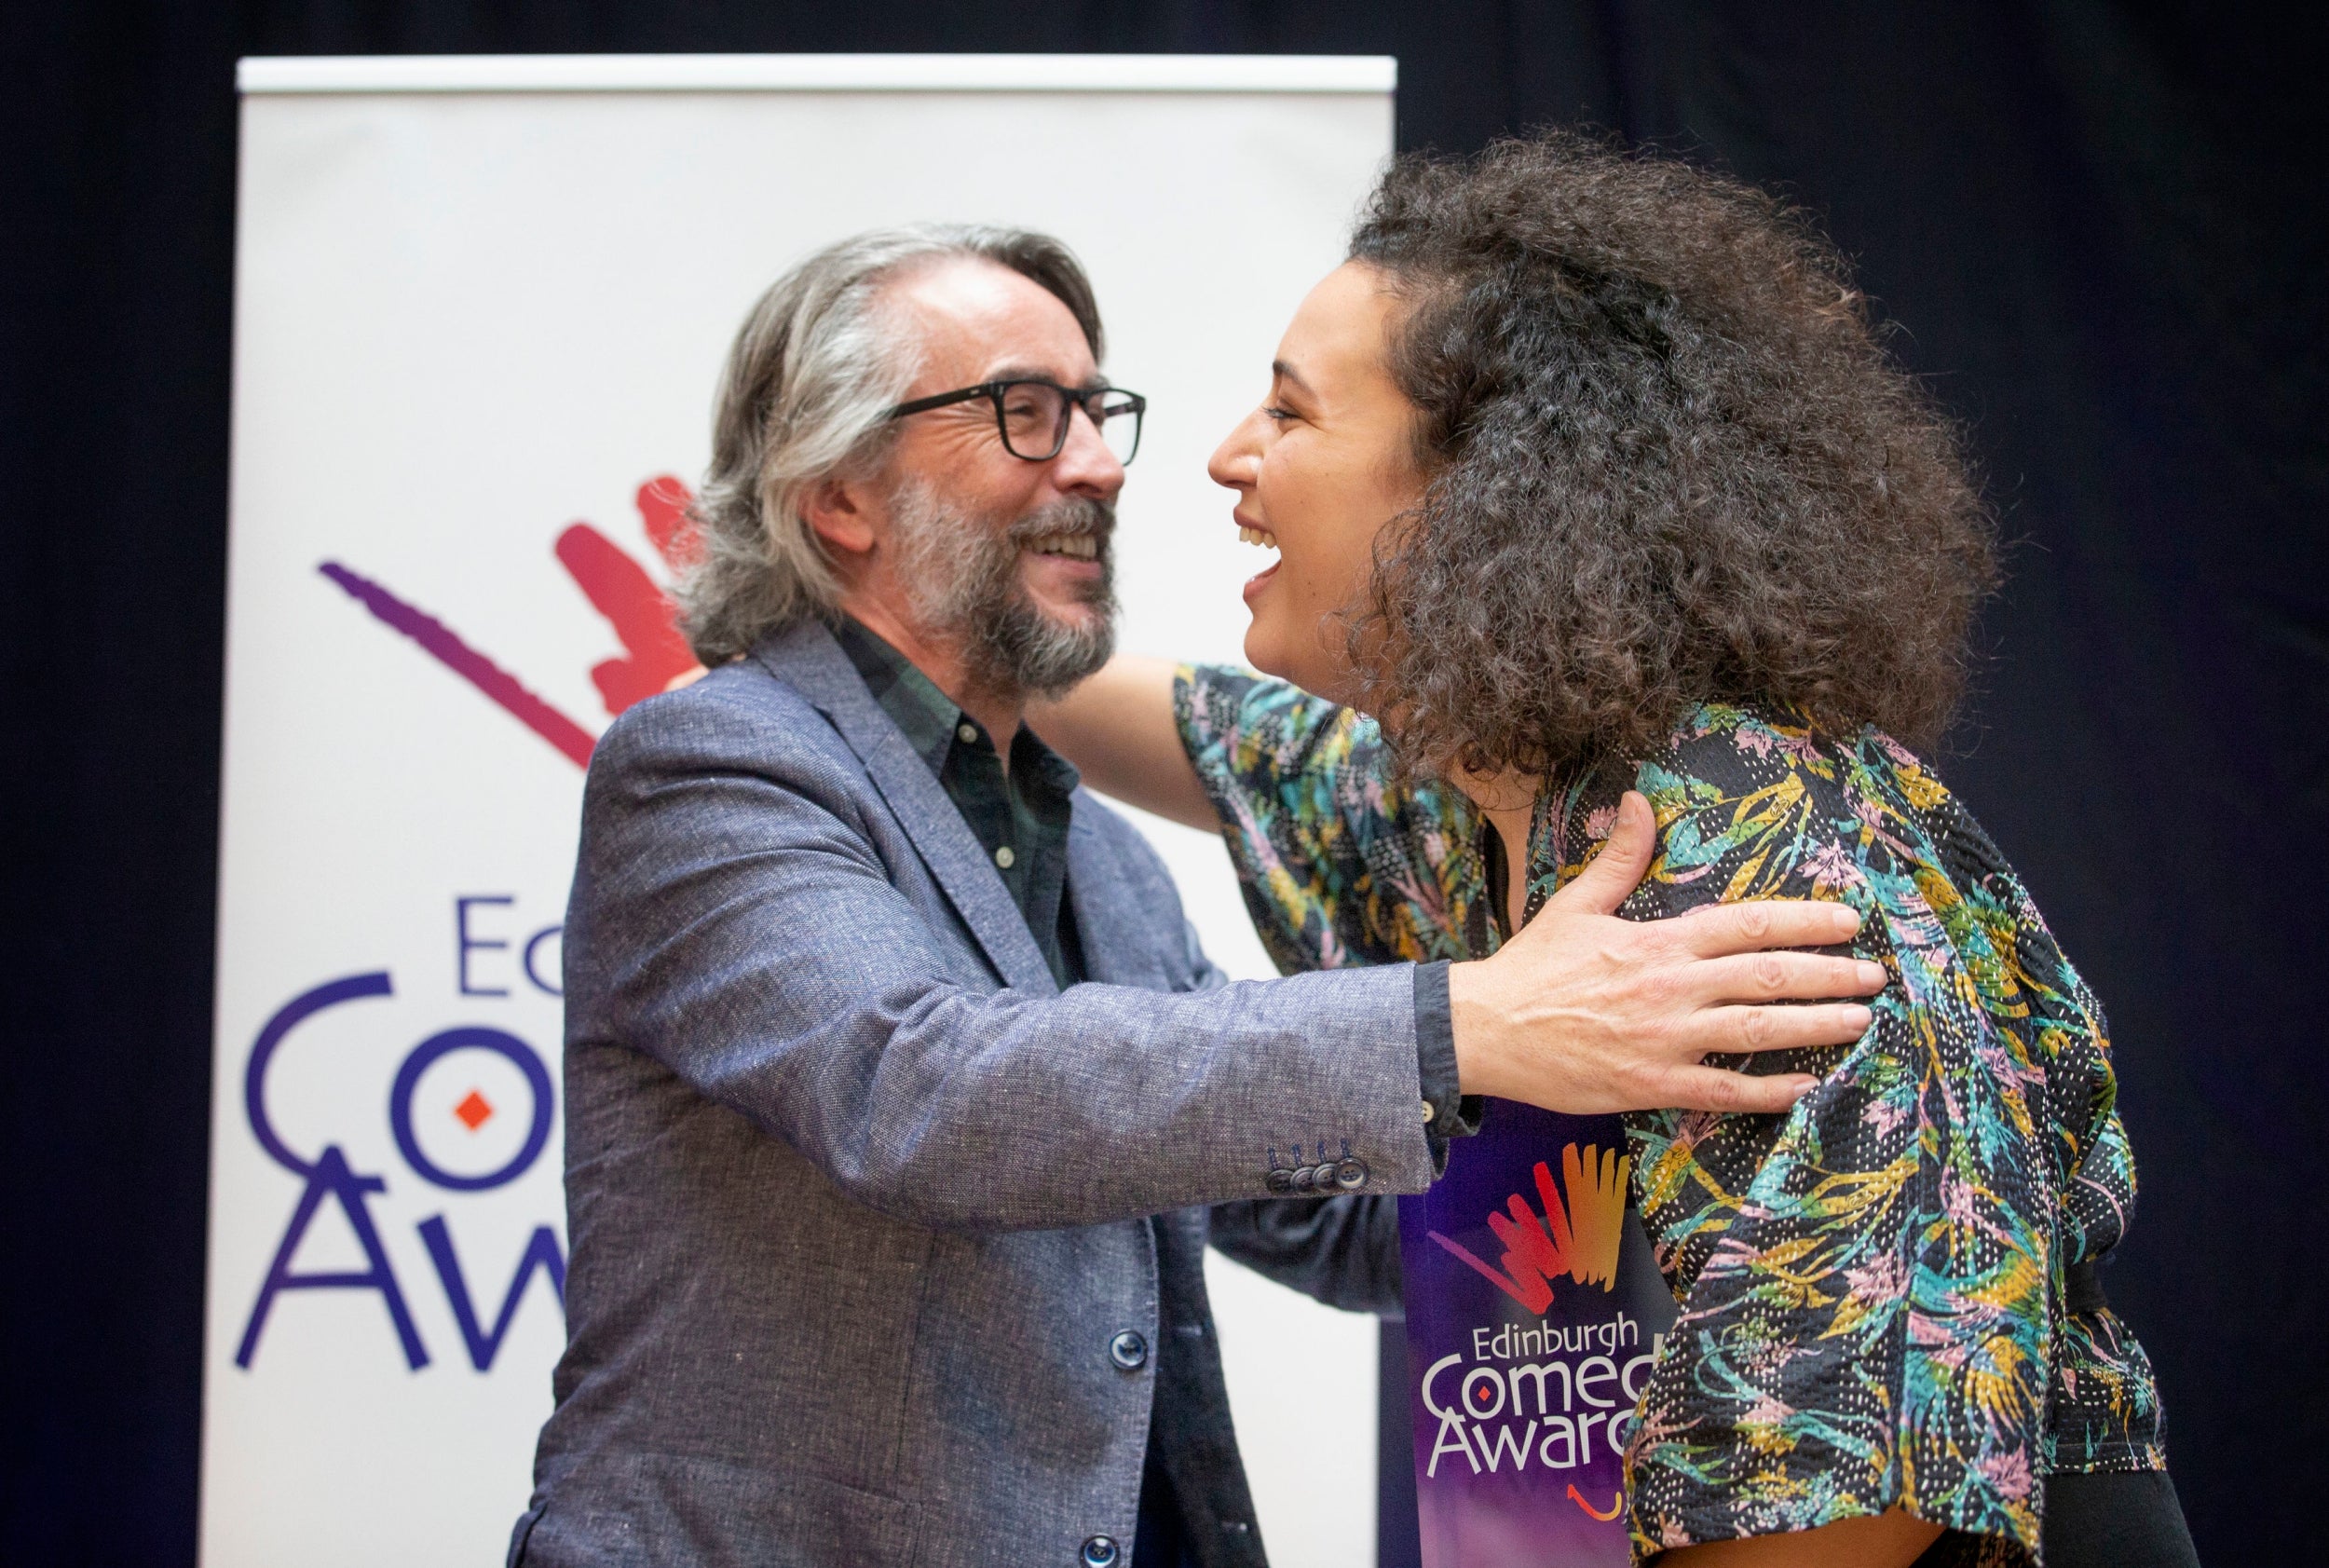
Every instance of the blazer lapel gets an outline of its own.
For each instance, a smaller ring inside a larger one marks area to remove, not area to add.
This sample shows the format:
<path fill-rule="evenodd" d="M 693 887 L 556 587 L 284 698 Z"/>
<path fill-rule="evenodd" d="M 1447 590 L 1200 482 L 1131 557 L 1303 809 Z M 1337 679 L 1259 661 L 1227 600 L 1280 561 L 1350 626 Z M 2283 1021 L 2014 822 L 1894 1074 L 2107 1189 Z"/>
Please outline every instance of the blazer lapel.
<path fill-rule="evenodd" d="M 877 789 L 1006 987 L 1056 994 L 1056 985 L 1021 914 L 978 841 L 938 782 L 873 698 L 832 635 L 824 626 L 811 620 L 765 641 L 754 652 L 763 664 L 826 716 L 861 760 Z"/>
<path fill-rule="evenodd" d="M 1095 982 L 1164 989 L 1176 989 L 1173 976 L 1158 951 L 1159 931 L 1152 909 L 1144 907 L 1126 879 L 1116 851 L 1092 824 L 1092 812 L 1098 808 L 1081 788 L 1077 791 L 1069 839 L 1068 896 L 1075 912 L 1087 977 Z"/>

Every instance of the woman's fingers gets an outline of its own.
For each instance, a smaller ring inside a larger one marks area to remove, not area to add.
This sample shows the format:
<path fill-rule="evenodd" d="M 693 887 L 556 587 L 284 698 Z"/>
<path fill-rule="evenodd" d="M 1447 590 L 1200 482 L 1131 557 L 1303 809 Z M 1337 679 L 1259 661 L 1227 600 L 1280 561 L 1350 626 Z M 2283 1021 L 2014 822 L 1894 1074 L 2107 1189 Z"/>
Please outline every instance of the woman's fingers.
<path fill-rule="evenodd" d="M 1817 1084 L 1816 1078 L 1801 1074 L 1753 1076 L 1705 1067 L 1677 1067 L 1665 1077 L 1660 1103 L 1665 1108 L 1711 1111 L 1733 1113 L 1783 1113 Z"/>
<path fill-rule="evenodd" d="M 1821 1000 L 1871 995 L 1882 989 L 1889 978 L 1884 966 L 1872 961 L 1801 952 L 1771 951 L 1697 961 L 1687 966 L 1685 983 L 1696 998 L 1707 1003 Z"/>
<path fill-rule="evenodd" d="M 1826 1003 L 1805 1005 L 1732 1005 L 1703 1009 L 1693 1016 L 1686 1028 L 1683 1040 L 1690 1050 L 1701 1054 L 1737 1053 L 1847 1044 L 1859 1039 L 1873 1022 L 1871 1009 L 1859 1003 Z"/>
<path fill-rule="evenodd" d="M 1862 922 L 1858 911 L 1844 904 L 1808 900 L 1762 900 L 1701 908 L 1675 918 L 1670 923 L 1673 934 L 1699 958 L 1714 958 L 1770 948 L 1824 947 L 1846 941 L 1858 934 Z"/>

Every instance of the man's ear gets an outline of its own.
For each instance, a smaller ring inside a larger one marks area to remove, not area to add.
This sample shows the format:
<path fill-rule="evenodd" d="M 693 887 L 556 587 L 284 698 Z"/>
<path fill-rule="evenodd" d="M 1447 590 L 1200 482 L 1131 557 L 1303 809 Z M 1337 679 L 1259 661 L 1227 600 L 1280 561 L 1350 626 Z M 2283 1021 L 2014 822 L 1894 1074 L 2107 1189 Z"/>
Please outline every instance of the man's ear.
<path fill-rule="evenodd" d="M 873 550 L 876 540 L 873 495 L 863 486 L 837 477 L 824 480 L 812 489 L 802 501 L 802 513 L 816 535 L 830 548 L 848 555 L 863 555 Z"/>

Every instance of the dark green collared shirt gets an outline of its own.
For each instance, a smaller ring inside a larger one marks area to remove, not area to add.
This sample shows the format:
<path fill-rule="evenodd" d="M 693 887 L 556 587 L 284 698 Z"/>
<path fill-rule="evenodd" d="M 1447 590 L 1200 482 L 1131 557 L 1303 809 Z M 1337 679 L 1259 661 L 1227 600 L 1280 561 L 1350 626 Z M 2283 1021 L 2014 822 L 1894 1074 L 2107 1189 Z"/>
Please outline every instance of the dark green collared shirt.
<path fill-rule="evenodd" d="M 833 625 L 836 637 L 875 700 L 929 767 L 991 859 L 1058 985 L 1064 989 L 1084 978 L 1083 957 L 1065 893 L 1070 798 L 1081 779 L 1077 770 L 1022 724 L 1014 739 L 1007 769 L 988 732 L 887 642 L 845 615 Z"/>

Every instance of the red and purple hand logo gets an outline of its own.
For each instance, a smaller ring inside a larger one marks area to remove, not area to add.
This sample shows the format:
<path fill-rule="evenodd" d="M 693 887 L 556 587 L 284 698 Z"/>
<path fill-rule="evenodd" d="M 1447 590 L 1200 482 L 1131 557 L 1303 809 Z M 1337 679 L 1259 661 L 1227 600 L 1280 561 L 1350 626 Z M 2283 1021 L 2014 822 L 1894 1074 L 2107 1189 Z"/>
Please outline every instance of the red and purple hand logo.
<path fill-rule="evenodd" d="M 1571 1143 L 1562 1150 L 1566 1206 L 1546 1162 L 1537 1162 L 1532 1173 L 1544 1212 L 1540 1219 L 1519 1193 L 1508 1197 L 1509 1218 L 1491 1212 L 1485 1222 L 1505 1248 L 1502 1270 L 1486 1263 L 1465 1247 L 1435 1230 L 1429 1239 L 1469 1266 L 1530 1312 L 1542 1316 L 1555 1299 L 1551 1281 L 1565 1275 L 1578 1285 L 1600 1284 L 1606 1292 L 1614 1288 L 1618 1252 L 1622 1244 L 1630 1156 Z"/>
<path fill-rule="evenodd" d="M 576 584 L 612 627 L 625 653 L 598 663 L 590 671 L 609 717 L 701 674 L 701 667 L 677 628 L 675 606 L 638 562 L 589 522 L 575 522 L 559 535 L 553 552 Z M 594 743 L 592 733 L 543 699 L 441 621 L 378 583 L 334 561 L 318 568 L 388 625 L 406 636 L 580 766 L 587 766 Z M 668 568 L 677 571 L 691 564 L 699 543 L 687 510 L 693 497 L 682 482 L 667 474 L 650 480 L 638 488 L 634 499 L 650 539 Z"/>

